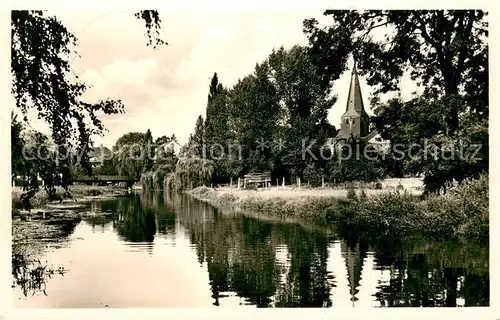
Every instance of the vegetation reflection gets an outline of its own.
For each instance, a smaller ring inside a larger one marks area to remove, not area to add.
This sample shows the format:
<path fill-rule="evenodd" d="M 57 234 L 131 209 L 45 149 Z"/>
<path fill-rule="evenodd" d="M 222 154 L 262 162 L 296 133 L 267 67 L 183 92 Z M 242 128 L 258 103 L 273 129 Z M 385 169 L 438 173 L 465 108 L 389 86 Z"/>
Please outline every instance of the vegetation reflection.
<path fill-rule="evenodd" d="M 137 197 L 122 198 L 116 201 L 117 219 L 114 223 L 117 231 L 124 240 L 132 242 L 153 242 L 155 236 L 164 237 L 177 232 L 180 227 L 186 232 L 198 258 L 199 263 L 207 268 L 213 305 L 223 305 L 224 298 L 235 295 L 244 299 L 241 303 L 263 307 L 331 307 L 337 297 L 333 294 L 339 275 L 326 267 L 330 263 L 343 263 L 345 267 L 350 298 L 353 305 L 357 301 L 361 280 L 366 272 L 370 272 L 365 265 L 368 257 L 373 257 L 375 269 L 387 272 L 390 276 L 388 281 L 378 280 L 373 299 L 383 307 L 419 307 L 488 306 L 489 302 L 488 246 L 478 243 L 439 242 L 435 240 L 400 238 L 370 234 L 341 225 L 332 230 L 326 230 L 321 226 L 266 220 L 226 210 L 218 210 L 204 203 L 195 201 L 187 195 L 164 193 L 144 193 Z M 329 249 L 333 243 L 340 244 L 341 256 L 329 256 Z"/>

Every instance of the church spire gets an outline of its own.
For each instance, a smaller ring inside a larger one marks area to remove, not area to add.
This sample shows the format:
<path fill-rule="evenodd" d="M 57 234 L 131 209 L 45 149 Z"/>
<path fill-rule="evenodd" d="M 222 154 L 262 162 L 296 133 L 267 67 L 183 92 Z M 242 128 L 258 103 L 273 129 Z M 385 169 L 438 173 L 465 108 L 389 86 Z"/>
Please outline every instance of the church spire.
<path fill-rule="evenodd" d="M 362 99 L 360 83 L 356 67 L 356 63 L 354 61 L 351 77 L 345 113 L 341 116 L 341 129 L 338 136 L 340 138 L 347 139 L 352 136 L 365 137 L 369 132 L 369 119 L 368 115 L 364 109 L 363 101 Z"/>
<path fill-rule="evenodd" d="M 350 84 L 347 103 L 346 107 L 346 111 L 354 110 L 361 115 L 365 112 L 362 98 L 360 84 L 358 75 L 356 67 L 356 60 L 354 63 L 352 71 Z"/>

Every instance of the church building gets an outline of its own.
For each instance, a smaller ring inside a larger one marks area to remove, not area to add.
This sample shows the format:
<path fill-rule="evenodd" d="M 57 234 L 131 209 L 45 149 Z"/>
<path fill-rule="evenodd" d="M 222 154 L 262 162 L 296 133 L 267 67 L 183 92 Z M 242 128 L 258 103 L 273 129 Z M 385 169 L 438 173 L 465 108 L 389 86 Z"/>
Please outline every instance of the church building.
<path fill-rule="evenodd" d="M 364 108 L 359 79 L 355 64 L 354 66 L 351 75 L 348 97 L 345 111 L 341 118 L 341 122 L 340 129 L 335 137 L 329 139 L 328 144 L 339 146 L 346 142 L 351 138 L 357 138 L 363 140 L 367 143 L 374 146 L 377 150 L 384 151 L 389 147 L 389 141 L 385 141 L 381 138 L 379 133 L 376 129 L 370 131 L 370 119 Z"/>

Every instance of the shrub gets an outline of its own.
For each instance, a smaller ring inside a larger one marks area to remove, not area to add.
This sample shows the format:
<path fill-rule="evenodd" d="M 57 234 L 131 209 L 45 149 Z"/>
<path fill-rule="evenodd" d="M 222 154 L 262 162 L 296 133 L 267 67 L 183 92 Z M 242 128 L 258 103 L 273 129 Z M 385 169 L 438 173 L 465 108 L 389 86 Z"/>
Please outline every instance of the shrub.
<path fill-rule="evenodd" d="M 221 204 L 225 204 L 230 205 L 234 203 L 237 199 L 234 194 L 229 193 L 225 193 L 220 196 L 219 201 Z"/>
<path fill-rule="evenodd" d="M 309 185 L 313 187 L 317 187 L 321 186 L 322 177 L 321 174 L 320 170 L 313 164 L 309 164 L 305 169 L 303 173 L 305 179 Z"/>
<path fill-rule="evenodd" d="M 88 190 L 88 194 L 94 196 L 100 195 L 103 194 L 103 190 L 99 188 L 91 188 Z"/>
<path fill-rule="evenodd" d="M 258 190 L 258 188 L 256 184 L 254 183 L 250 184 L 247 184 L 245 187 L 246 190 Z"/>
<path fill-rule="evenodd" d="M 406 193 L 385 193 L 368 199 L 364 204 L 365 210 L 360 210 L 360 214 L 357 216 L 357 220 L 366 227 L 376 228 L 385 232 L 390 232 L 399 233 L 418 229 L 420 220 L 420 212 L 417 206 L 417 198 Z"/>
<path fill-rule="evenodd" d="M 483 238 L 488 236 L 489 222 L 489 195 L 488 174 L 483 174 L 478 179 L 465 181 L 460 185 L 449 190 L 446 194 L 439 196 L 434 195 L 428 198 L 422 205 L 423 209 L 426 213 L 427 224 L 426 225 L 428 229 L 435 230 L 440 232 L 447 236 L 468 237 L 479 237 Z"/>
<path fill-rule="evenodd" d="M 344 160 L 339 164 L 333 161 L 331 161 L 327 167 L 328 176 L 330 180 L 341 182 L 352 181 L 358 181 L 369 182 L 376 181 L 385 177 L 385 174 L 379 159 L 375 161 L 366 157 L 364 151 L 370 150 L 375 152 L 372 146 L 367 145 L 363 142 L 350 141 L 339 151 L 343 157 Z"/>
<path fill-rule="evenodd" d="M 192 190 L 191 193 L 197 195 L 205 195 L 213 191 L 213 189 L 205 186 L 201 186 Z"/>
<path fill-rule="evenodd" d="M 355 188 L 349 187 L 347 191 L 347 199 L 354 200 L 358 200 L 356 193 L 354 189 Z"/>
<path fill-rule="evenodd" d="M 367 196 L 364 190 L 363 189 L 360 191 L 359 200 L 362 201 L 363 201 L 367 199 Z"/>
<path fill-rule="evenodd" d="M 12 197 L 12 209 L 23 209 L 23 203 L 18 194 L 13 194 Z"/>
<path fill-rule="evenodd" d="M 326 217 L 328 221 L 336 222 L 340 222 L 347 225 L 350 225 L 354 223 L 354 218 L 359 212 L 361 207 L 361 203 L 357 201 L 347 200 L 339 200 L 337 205 L 333 205 L 328 208 L 326 213 Z"/>

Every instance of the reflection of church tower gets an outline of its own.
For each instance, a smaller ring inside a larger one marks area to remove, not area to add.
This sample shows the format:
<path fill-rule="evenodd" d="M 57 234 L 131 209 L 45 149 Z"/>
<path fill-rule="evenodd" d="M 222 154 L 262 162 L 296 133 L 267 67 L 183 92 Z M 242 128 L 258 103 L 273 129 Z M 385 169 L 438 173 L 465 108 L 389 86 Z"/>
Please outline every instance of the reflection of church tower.
<path fill-rule="evenodd" d="M 341 251 L 346 263 L 347 272 L 350 292 L 352 304 L 354 307 L 354 302 L 358 300 L 356 296 L 359 291 L 358 287 L 360 282 L 363 265 L 363 260 L 365 259 L 367 251 L 362 244 L 358 243 L 354 245 L 350 245 L 345 241 L 341 241 Z"/>
<path fill-rule="evenodd" d="M 97 214 L 98 212 L 98 206 L 96 201 L 92 201 L 91 204 L 91 211 L 93 214 Z"/>
<path fill-rule="evenodd" d="M 369 131 L 369 117 L 364 108 L 358 75 L 355 64 L 352 71 L 347 103 L 345 112 L 341 118 L 341 128 L 337 138 L 348 139 L 351 135 L 353 136 L 364 137 L 368 135 Z"/>

